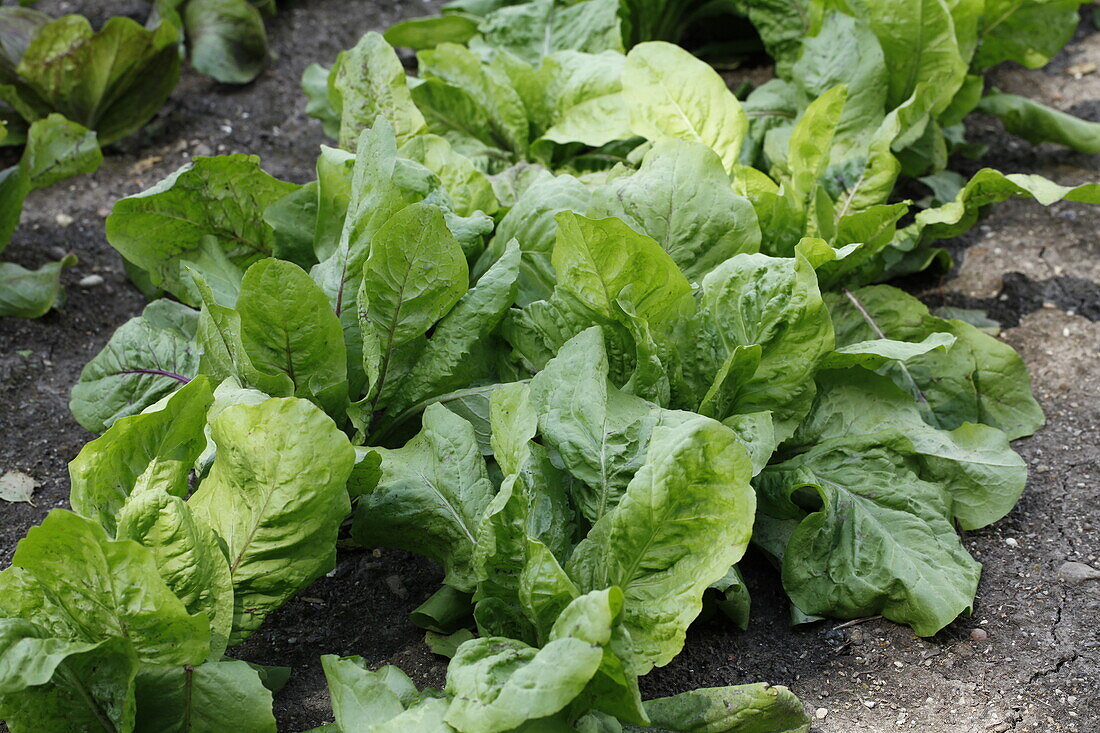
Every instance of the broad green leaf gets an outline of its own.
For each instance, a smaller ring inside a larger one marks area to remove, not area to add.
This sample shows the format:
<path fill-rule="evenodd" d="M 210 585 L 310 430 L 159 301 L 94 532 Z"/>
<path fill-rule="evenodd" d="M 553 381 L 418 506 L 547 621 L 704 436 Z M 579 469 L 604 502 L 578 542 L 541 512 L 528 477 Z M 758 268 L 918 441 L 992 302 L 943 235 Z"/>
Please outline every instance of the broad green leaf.
<path fill-rule="evenodd" d="M 582 332 L 562 347 L 558 354 L 531 380 L 530 399 L 538 418 L 540 432 L 546 446 L 556 454 L 568 472 L 580 482 L 573 487 L 573 499 L 582 514 L 591 522 L 597 522 L 617 505 L 631 480 L 644 463 L 650 438 L 657 425 L 682 423 L 690 414 L 666 411 L 617 389 L 606 379 L 609 369 L 603 334 L 599 328 L 593 327 Z"/>
<path fill-rule="evenodd" d="M 827 300 L 835 327 L 837 345 L 844 346 L 882 336 L 899 341 L 919 342 L 938 331 L 955 336 L 955 342 L 946 353 L 936 350 L 911 358 L 904 369 L 888 363 L 880 369 L 899 386 L 914 395 L 926 421 L 933 426 L 950 430 L 969 422 L 985 424 L 1002 429 L 1011 440 L 1031 434 L 1044 424 L 1042 411 L 1032 395 L 1028 371 L 1020 356 L 1009 346 L 961 321 L 934 318 L 918 300 L 890 286 L 874 286 L 851 291 L 867 316 L 845 295 L 828 295 Z"/>
<path fill-rule="evenodd" d="M 563 6 L 552 0 L 534 0 L 530 2 L 500 8 L 488 14 L 478 27 L 482 40 L 490 46 L 510 52 L 531 63 L 537 63 L 542 56 L 546 56 L 555 51 L 568 50 L 597 53 L 607 50 L 622 50 L 622 45 L 617 0 L 583 0 Z"/>
<path fill-rule="evenodd" d="M 17 545 L 11 567 L 0 573 L 0 610 L 5 616 L 27 618 L 57 637 L 94 642 L 112 638 L 128 639 L 141 661 L 156 664 L 199 664 L 209 653 L 210 635 L 207 619 L 202 613 L 190 614 L 161 578 L 152 552 L 132 540 L 112 541 L 97 523 L 67 511 L 55 509 Z"/>
<path fill-rule="evenodd" d="M 457 153 L 446 139 L 435 135 L 422 135 L 411 139 L 400 148 L 399 154 L 422 164 L 438 176 L 451 197 L 455 213 L 461 216 L 470 216 L 477 210 L 488 214 L 494 214 L 498 208 L 497 198 L 488 179 L 467 157 Z"/>
<path fill-rule="evenodd" d="M 537 167 L 537 180 L 523 191 L 510 209 L 499 222 L 492 240 L 474 271 L 476 275 L 483 272 L 494 262 L 502 256 L 508 243 L 514 239 L 519 242 L 522 254 L 518 279 L 517 305 L 525 306 L 535 301 L 550 298 L 557 278 L 550 260 L 558 231 L 557 215 L 562 211 L 586 211 L 591 197 L 589 189 L 577 179 L 569 175 L 553 176 Z"/>
<path fill-rule="evenodd" d="M 163 667 L 143 668 L 136 681 L 137 702 L 137 729 L 154 733 L 216 733 L 229 730 L 269 733 L 276 732 L 276 723 L 272 710 L 272 694 L 261 682 L 260 675 L 246 662 L 234 660 L 208 662 L 194 667 Z"/>
<path fill-rule="evenodd" d="M 517 289 L 516 282 L 519 271 L 520 255 L 518 244 L 513 240 L 502 256 L 438 323 L 411 371 L 401 380 L 397 398 L 401 405 L 415 404 L 425 399 L 462 388 L 489 374 L 488 362 L 492 355 L 488 341 L 510 305 L 514 302 Z"/>
<path fill-rule="evenodd" d="M 424 410 L 422 431 L 401 449 L 376 449 L 382 456 L 382 477 L 374 491 L 358 500 L 352 532 L 357 542 L 369 546 L 379 545 L 414 551 L 440 562 L 446 570 L 446 583 L 460 590 L 471 591 L 475 581 L 470 563 L 475 549 L 477 525 L 494 492 L 472 428 L 468 422 L 435 403 Z"/>
<path fill-rule="evenodd" d="M 387 221 L 373 237 L 369 256 L 364 267 L 364 288 L 369 298 L 368 313 L 381 341 L 383 359 L 387 358 L 393 349 L 424 333 L 456 304 L 468 288 L 468 269 L 461 248 L 447 227 L 440 208 L 421 202 L 404 208 Z"/>
<path fill-rule="evenodd" d="M 68 120 L 59 114 L 52 114 L 31 124 L 26 145 L 20 166 L 26 174 L 31 190 L 46 188 L 76 175 L 95 172 L 103 160 L 95 134 L 84 127 Z"/>
<path fill-rule="evenodd" d="M 164 19 L 155 28 L 146 29 L 128 17 L 110 18 L 100 31 L 94 32 L 88 20 L 81 15 L 68 15 L 43 26 L 28 46 L 16 69 L 21 81 L 50 108 L 74 122 L 96 131 L 100 145 L 107 145 L 140 129 L 160 110 L 178 80 L 180 64 L 177 27 Z"/>
<path fill-rule="evenodd" d="M 727 171 L 732 172 L 738 161 L 748 126 L 747 118 L 740 104 L 723 80 L 710 66 L 674 45 L 662 42 L 650 42 L 637 45 L 628 54 L 622 77 L 623 92 L 630 109 L 631 127 L 634 133 L 653 140 L 667 136 L 701 143 L 710 147 L 719 155 Z"/>
<path fill-rule="evenodd" d="M 13 263 L 0 262 L 0 317 L 36 318 L 44 315 L 55 307 L 59 307 L 64 297 L 60 282 L 60 276 L 63 269 L 75 265 L 78 259 L 71 252 L 60 261 L 48 263 L 35 270 L 29 270 Z"/>
<path fill-rule="evenodd" d="M 953 18 L 945 0 L 912 0 L 908 2 L 876 2 L 865 0 L 859 3 L 882 47 L 889 76 L 887 104 L 890 108 L 897 107 L 910 97 L 921 82 L 931 82 L 928 91 L 936 100 L 932 109 L 937 114 L 946 108 L 967 73 L 967 62 L 960 50 Z"/>
<path fill-rule="evenodd" d="M 1042 67 L 1071 40 L 1080 22 L 1079 8 L 1084 0 L 986 0 L 980 30 L 981 41 L 973 62 L 976 69 L 986 69 L 1004 61 L 1015 61 L 1030 69 Z"/>
<path fill-rule="evenodd" d="M 980 569 L 961 544 L 951 524 L 951 499 L 941 486 L 921 479 L 912 444 L 897 430 L 869 436 L 826 442 L 795 458 L 766 470 L 757 480 L 760 494 L 761 525 L 773 519 L 801 519 L 786 545 L 782 560 L 783 585 L 795 605 L 806 613 L 843 618 L 854 618 L 877 614 L 912 627 L 919 636 L 932 635 L 972 607 Z"/>
<path fill-rule="evenodd" d="M 751 533 L 756 502 L 749 480 L 753 471 L 748 456 L 733 432 L 718 423 L 698 415 L 675 426 L 654 427 L 644 464 L 633 477 L 617 506 L 599 519 L 572 555 L 565 569 L 583 592 L 618 585 L 624 593 L 624 622 L 635 650 L 630 671 L 639 674 L 669 662 L 683 647 L 686 630 L 701 610 L 704 591 L 742 557 Z"/>
<path fill-rule="evenodd" d="M 106 223 L 108 240 L 126 259 L 148 272 L 153 282 L 190 305 L 200 302 L 180 266 L 199 257 L 207 239 L 211 238 L 230 263 L 243 272 L 253 262 L 273 254 L 274 233 L 263 217 L 266 207 L 296 189 L 296 185 L 273 178 L 260 169 L 258 157 L 235 154 L 208 158 L 198 158 L 146 191 L 123 199 L 116 203 Z"/>
<path fill-rule="evenodd" d="M 941 483 L 952 499 L 951 513 L 964 530 L 976 529 L 998 520 L 1008 513 L 1022 494 L 1027 476 L 1026 463 L 1012 451 L 1004 434 L 999 430 L 983 425 L 967 423 L 951 431 L 940 430 L 925 423 L 914 397 L 886 377 L 856 369 L 821 372 L 817 377 L 819 389 L 813 407 L 785 448 L 805 449 L 830 440 L 872 434 L 887 428 L 902 429 L 921 458 L 920 478 Z"/>
<path fill-rule="evenodd" d="M 343 226 L 332 252 L 318 251 L 320 263 L 311 269 L 311 276 L 326 293 L 337 315 L 342 316 L 345 311 L 354 311 L 356 297 L 364 262 L 369 255 L 372 238 L 392 216 L 416 199 L 398 185 L 395 179 L 397 163 L 397 145 L 392 128 L 386 118 L 380 118 L 374 127 L 364 130 L 359 140 L 349 191 L 344 190 L 346 184 L 342 176 L 330 169 L 337 167 L 326 163 L 324 169 L 330 173 L 322 179 L 331 182 L 326 188 L 334 198 L 348 195 L 348 201 L 331 208 L 346 210 Z M 322 156 L 331 158 L 334 164 L 340 157 L 334 151 Z"/>
<path fill-rule="evenodd" d="M 145 488 L 132 495 L 118 513 L 117 539 L 131 539 L 150 549 L 166 584 L 191 613 L 203 612 L 209 622 L 211 638 L 209 661 L 217 661 L 225 651 L 233 622 L 233 583 L 228 561 L 213 530 L 202 520 L 196 517 L 183 499 L 170 495 L 160 488 Z"/>
<path fill-rule="evenodd" d="M 207 444 L 203 429 L 213 396 L 209 382 L 205 377 L 198 377 L 169 396 L 160 409 L 118 419 L 101 437 L 85 445 L 69 465 L 71 487 L 70 504 L 77 513 L 95 520 L 111 533 L 115 531 L 117 514 L 133 493 L 148 489 L 160 489 L 173 496 L 184 497 L 189 491 L 188 479 L 192 466 Z"/>
<path fill-rule="evenodd" d="M 365 733 L 377 731 L 379 727 L 397 717 L 417 701 L 419 694 L 414 684 L 399 668 L 385 665 L 374 672 L 366 668 L 366 661 L 360 657 L 349 657 L 341 658 L 334 655 L 322 655 L 321 660 L 331 697 L 333 713 L 342 733 Z"/>
<path fill-rule="evenodd" d="M 275 259 L 267 259 L 250 266 L 243 279 L 237 305 L 241 327 L 241 340 L 245 353 L 254 367 L 268 374 L 285 374 L 295 384 L 294 395 L 313 401 L 335 418 L 341 419 L 347 402 L 347 361 L 342 328 L 325 295 L 303 270 L 292 263 Z"/>
<path fill-rule="evenodd" d="M 995 115 L 1001 119 L 1009 133 L 1020 136 L 1034 145 L 1046 142 L 1053 142 L 1084 153 L 1100 153 L 1100 123 L 1082 119 L 1026 98 L 1014 95 L 995 92 L 982 98 L 977 107 L 977 111 Z"/>
<path fill-rule="evenodd" d="M 387 119 L 399 144 L 426 131 L 426 124 L 423 116 L 412 100 L 404 69 L 395 52 L 380 34 L 369 31 L 354 48 L 341 52 L 329 78 L 329 93 L 338 99 L 341 118 L 339 137 L 340 147 L 354 151 L 362 131 L 375 126 L 379 117 Z"/>
<path fill-rule="evenodd" d="M 835 369 L 853 366 L 861 366 L 867 369 L 877 369 L 891 362 L 905 363 L 918 356 L 937 350 L 945 354 L 955 342 L 955 337 L 948 333 L 940 332 L 933 332 L 920 342 L 895 341 L 883 338 L 855 343 L 840 347 L 824 357 L 819 366 L 824 369 Z"/>
<path fill-rule="evenodd" d="M 419 50 L 435 47 L 443 43 L 465 44 L 477 33 L 478 21 L 474 16 L 458 13 L 450 13 L 445 15 L 410 19 L 391 26 L 383 34 L 386 41 L 397 47 L 403 47 Z"/>
<path fill-rule="evenodd" d="M 798 698 L 786 687 L 757 683 L 719 688 L 700 688 L 669 697 L 652 699 L 644 703 L 652 728 L 678 733 L 809 733 L 811 722 Z"/>
<path fill-rule="evenodd" d="M 147 305 L 141 315 L 131 319 L 118 328 L 102 350 L 84 366 L 72 390 L 69 407 L 77 421 L 90 432 L 102 433 L 119 418 L 137 413 L 178 389 L 198 374 L 199 356 L 195 341 L 199 313 L 187 307 L 162 298 Z"/>
<path fill-rule="evenodd" d="M 81 642 L 49 637 L 32 623 L 22 619 L 0 619 L 0 715 L 12 733 L 71 733 L 76 730 L 132 730 L 135 716 L 134 679 L 138 669 L 138 661 L 130 644 L 120 637 L 96 642 Z"/>
<path fill-rule="evenodd" d="M 839 85 L 844 85 L 847 92 L 835 131 L 833 145 L 837 162 L 858 151 L 882 121 L 886 111 L 887 82 L 888 74 L 882 49 L 866 21 L 837 13 L 827 13 L 818 34 L 804 40 L 802 56 L 792 68 L 790 79 L 810 99 L 818 98 Z"/>
<path fill-rule="evenodd" d="M 813 194 L 814 189 L 828 162 L 832 143 L 847 97 L 847 86 L 841 85 L 832 88 L 813 101 L 806 110 L 801 120 L 794 127 L 790 135 L 789 151 L 786 164 L 790 174 L 790 184 L 793 194 L 801 202 L 808 202 Z"/>
<path fill-rule="evenodd" d="M 254 366 L 244 345 L 242 319 L 238 310 L 218 304 L 210 288 L 200 274 L 191 272 L 194 285 L 201 298 L 203 307 L 199 315 L 195 341 L 201 349 L 200 371 L 219 383 L 231 377 L 239 384 L 271 395 L 288 396 L 294 392 L 294 383 L 290 376 L 281 371 L 264 372 Z"/>
<path fill-rule="evenodd" d="M 347 439 L 321 411 L 302 399 L 270 399 L 258 405 L 235 405 L 224 410 L 212 423 L 212 437 L 218 451 L 209 473 L 188 502 L 197 517 L 204 519 L 227 544 L 234 589 L 234 623 L 230 644 L 244 639 L 262 623 L 264 616 L 335 565 L 335 541 L 340 525 L 350 510 L 346 484 L 356 459 Z"/>
<path fill-rule="evenodd" d="M 494 67 L 483 63 L 478 56 L 466 48 L 453 44 L 444 44 L 432 50 L 424 51 L 418 54 L 418 67 L 421 78 L 427 80 L 437 79 L 465 91 L 484 114 L 489 128 L 489 138 L 482 140 L 488 145 L 505 149 L 522 156 L 528 145 L 529 123 L 522 99 L 509 83 L 507 78 Z"/>
<path fill-rule="evenodd" d="M 675 314 L 690 291 L 690 285 L 673 260 L 654 239 L 636 232 L 617 218 L 591 219 L 570 212 L 562 212 L 555 217 L 559 227 L 551 261 L 559 279 L 557 291 L 595 313 L 611 319 L 615 314 L 614 303 L 629 285 L 629 297 L 638 315 L 652 323 L 669 319 Z"/>
<path fill-rule="evenodd" d="M 511 730 L 526 722 L 553 715 L 564 708 L 583 691 L 602 661 L 602 648 L 587 640 L 564 634 L 538 650 L 518 641 L 501 637 L 473 639 L 460 646 L 448 669 L 446 690 L 452 696 L 445 720 L 462 733 L 494 733 Z"/>
<path fill-rule="evenodd" d="M 656 143 L 646 155 L 638 171 L 634 175 L 619 177 L 594 192 L 592 205 L 587 214 L 592 217 L 619 216 L 637 231 L 645 233 L 657 241 L 689 280 L 697 281 L 725 260 L 739 253 L 751 253 L 759 250 L 760 232 L 755 212 L 748 200 L 734 194 L 728 183 L 729 177 L 716 154 L 704 145 L 679 140 L 667 139 Z"/>
<path fill-rule="evenodd" d="M 674 402 L 693 409 L 706 408 L 706 413 L 721 420 L 731 415 L 773 411 L 780 440 L 788 434 L 802 414 L 802 400 L 812 393 L 812 377 L 820 359 L 833 349 L 833 336 L 827 310 L 818 289 L 813 268 L 800 251 L 795 258 L 774 258 L 761 254 L 738 254 L 704 277 L 700 310 L 679 338 L 685 383 L 678 399 L 674 389 Z"/>
<path fill-rule="evenodd" d="M 268 58 L 268 46 L 262 16 L 250 0 L 188 0 L 183 7 L 183 22 L 190 50 L 191 62 L 195 69 L 223 83 L 244 84 L 251 81 L 263 70 Z"/>

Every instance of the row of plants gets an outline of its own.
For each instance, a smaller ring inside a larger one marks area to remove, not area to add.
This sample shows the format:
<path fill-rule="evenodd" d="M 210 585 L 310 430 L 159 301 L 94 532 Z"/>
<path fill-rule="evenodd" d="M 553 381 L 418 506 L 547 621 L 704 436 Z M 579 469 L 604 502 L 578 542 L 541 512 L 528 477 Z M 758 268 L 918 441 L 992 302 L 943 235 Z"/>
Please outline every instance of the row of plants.
<path fill-rule="evenodd" d="M 70 464 L 72 512 L 56 509 L 21 541 L 0 585 L 0 717 L 16 730 L 275 730 L 270 703 L 287 673 L 225 656 L 273 611 L 335 565 L 337 539 L 419 552 L 443 566 L 444 585 L 411 616 L 450 659 L 445 690 L 419 690 L 401 671 L 357 658 L 323 657 L 338 731 L 807 731 L 810 721 L 790 691 L 762 684 L 695 691 L 643 702 L 637 679 L 678 655 L 690 623 L 710 604 L 744 627 L 751 604 L 737 565 L 751 543 L 775 563 L 796 622 L 880 614 L 927 637 L 971 611 L 980 571 L 957 534 L 1000 520 L 1024 491 L 1026 465 L 1008 444 L 1043 425 L 1024 364 L 1012 349 L 969 322 L 941 317 L 883 280 L 946 262 L 936 242 L 970 229 L 983 206 L 1012 197 L 1100 202 L 1100 186 L 1063 187 L 1039 177 L 982 170 L 966 181 L 946 168 L 951 154 L 978 154 L 963 137 L 964 115 L 1006 95 L 982 95 L 981 70 L 1001 54 L 1033 64 L 1055 52 L 1033 29 L 1039 19 L 1062 29 L 1069 3 L 801 3 L 805 26 L 787 25 L 792 4 L 739 3 L 777 60 L 777 78 L 740 100 L 709 65 L 667 41 L 629 41 L 654 9 L 592 1 L 457 4 L 447 16 L 392 28 L 387 37 L 418 48 L 418 76 L 408 76 L 391 44 L 376 32 L 303 80 L 310 107 L 340 145 L 320 149 L 314 180 L 302 186 L 270 177 L 250 155 L 198 158 L 146 192 L 118 201 L 106 223 L 108 239 L 153 301 L 84 368 L 70 400 L 74 417 L 98 437 Z M 1008 101 L 1031 110 L 1014 129 L 1087 149 L 1095 127 L 1025 101 Z M 898 198 L 916 178 L 932 193 L 918 202 Z"/>

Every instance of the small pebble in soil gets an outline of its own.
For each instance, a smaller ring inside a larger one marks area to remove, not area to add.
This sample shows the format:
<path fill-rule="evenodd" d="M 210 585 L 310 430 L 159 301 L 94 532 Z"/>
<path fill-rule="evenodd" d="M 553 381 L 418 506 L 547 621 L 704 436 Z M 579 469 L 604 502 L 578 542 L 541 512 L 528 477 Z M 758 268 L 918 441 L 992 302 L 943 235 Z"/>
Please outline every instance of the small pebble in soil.
<path fill-rule="evenodd" d="M 969 636 L 971 640 L 977 642 L 984 641 L 988 639 L 988 633 L 985 629 L 975 628 L 970 631 Z"/>
<path fill-rule="evenodd" d="M 70 215 L 65 213 L 59 213 L 55 216 L 55 220 L 58 225 L 64 228 L 70 226 L 74 222 L 74 218 Z"/>
<path fill-rule="evenodd" d="M 98 286 L 104 283 L 104 278 L 97 274 L 91 274 L 81 279 L 78 283 L 80 287 L 89 288 Z"/>
<path fill-rule="evenodd" d="M 196 156 L 208 156 L 212 155 L 212 151 L 210 147 L 204 143 L 200 143 L 199 145 L 194 148 L 193 155 Z"/>
<path fill-rule="evenodd" d="M 1017 547 L 1019 543 L 1015 538 L 1005 538 L 1005 544 L 1010 547 Z"/>
<path fill-rule="evenodd" d="M 1058 575 L 1069 582 L 1083 582 L 1083 581 L 1100 579 L 1100 570 L 1086 564 L 1078 562 L 1066 562 L 1058 569 Z"/>
<path fill-rule="evenodd" d="M 815 712 L 816 719 L 823 720 L 827 717 L 829 711 L 825 708 L 818 708 Z"/>
<path fill-rule="evenodd" d="M 51 257 L 57 260 L 64 258 L 68 252 L 64 248 L 56 245 L 54 245 L 48 250 Z"/>

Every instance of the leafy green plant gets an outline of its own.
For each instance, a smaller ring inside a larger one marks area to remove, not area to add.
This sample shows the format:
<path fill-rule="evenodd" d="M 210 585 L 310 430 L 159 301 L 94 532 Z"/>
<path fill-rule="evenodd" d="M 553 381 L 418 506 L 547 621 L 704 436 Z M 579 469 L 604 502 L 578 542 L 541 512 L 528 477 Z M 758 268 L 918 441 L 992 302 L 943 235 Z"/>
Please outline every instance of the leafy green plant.
<path fill-rule="evenodd" d="M 352 542 L 418 551 L 443 566 L 443 586 L 412 615 L 450 659 L 445 690 L 420 690 L 392 666 L 370 672 L 361 658 L 323 657 L 338 730 L 577 731 L 808 731 L 809 720 L 790 691 L 763 685 L 703 690 L 643 703 L 637 678 L 677 656 L 689 626 L 709 602 L 743 625 L 751 609 L 737 565 L 751 543 L 776 563 L 795 621 L 879 614 L 929 636 L 971 610 L 980 568 L 956 534 L 1000 520 L 1022 495 L 1027 466 L 1008 444 L 1043 425 L 1022 359 L 1009 347 L 967 322 L 934 317 L 918 300 L 878 280 L 925 267 L 938 256 L 930 244 L 972 227 L 982 206 L 1013 196 L 1098 202 L 1100 189 L 984 170 L 965 183 L 926 178 L 945 197 L 927 207 L 894 198 L 899 175 L 942 174 L 958 88 L 894 76 L 908 7 L 804 3 L 808 26 L 790 26 L 770 3 L 744 4 L 780 64 L 780 80 L 741 103 L 712 68 L 668 42 L 635 43 L 627 54 L 606 45 L 621 29 L 619 11 L 587 0 L 539 25 L 518 22 L 551 3 L 462 2 L 462 12 L 491 18 L 464 40 L 471 18 L 457 13 L 400 32 L 444 32 L 471 45 L 423 43 L 419 77 L 409 77 L 384 37 L 370 33 L 332 67 L 306 73 L 310 106 L 344 148 L 321 148 L 315 180 L 300 186 L 273 179 L 248 155 L 200 158 L 147 191 L 119 201 L 107 222 L 108 238 L 147 287 L 167 295 L 121 328 L 81 375 L 70 404 L 80 423 L 102 434 L 70 465 L 73 513 L 55 511 L 22 542 L 0 586 L 0 713 L 15 730 L 58 719 L 50 703 L 90 689 L 64 717 L 125 731 L 230 713 L 243 729 L 271 730 L 270 689 L 280 675 L 223 657 L 291 595 L 331 568 L 344 519 Z M 999 26 L 935 2 L 914 53 L 974 92 L 969 66 L 1020 53 L 1037 64 L 1047 44 L 1021 53 L 1010 13 Z M 586 33 L 561 50 L 554 35 L 583 16 Z M 860 59 L 828 38 L 840 28 L 859 40 Z"/>
<path fill-rule="evenodd" d="M 26 126 L 55 112 L 95 132 L 100 145 L 106 145 L 131 134 L 145 125 L 162 107 L 178 80 L 180 61 L 177 28 L 166 20 L 149 30 L 128 18 L 112 17 L 99 32 L 93 30 L 86 18 L 72 14 L 55 20 L 28 8 L 0 8 L 4 32 L 0 47 L 0 120 L 11 126 L 6 144 L 23 143 Z"/>
<path fill-rule="evenodd" d="M 181 29 L 187 45 L 192 67 L 222 83 L 244 84 L 253 80 L 266 66 L 269 55 L 268 42 L 263 19 L 264 15 L 275 15 L 275 0 L 155 0 L 154 6 L 158 15 L 172 20 L 176 27 Z"/>
<path fill-rule="evenodd" d="M 92 172 L 98 168 L 102 158 L 94 133 L 55 114 L 31 124 L 23 154 L 18 164 L 0 172 L 0 253 L 7 246 L 14 231 L 18 225 L 25 198 L 31 191 L 49 186 L 75 175 Z M 35 270 L 29 270 L 13 263 L 0 262 L 0 316 L 35 317 L 41 316 L 63 300 L 59 282 L 61 270 L 76 263 L 76 255 L 69 254 L 60 261 L 47 264 Z M 0 125 L 0 140 L 5 129 Z"/>

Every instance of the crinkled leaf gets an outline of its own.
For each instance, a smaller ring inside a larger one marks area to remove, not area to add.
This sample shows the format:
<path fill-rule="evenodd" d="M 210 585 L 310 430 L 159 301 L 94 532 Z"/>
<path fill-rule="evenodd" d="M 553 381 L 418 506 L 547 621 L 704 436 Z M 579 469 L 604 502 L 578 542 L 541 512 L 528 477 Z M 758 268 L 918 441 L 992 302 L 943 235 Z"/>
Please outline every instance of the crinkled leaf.
<path fill-rule="evenodd" d="M 262 623 L 264 616 L 335 565 L 335 545 L 338 528 L 350 509 L 346 485 L 356 458 L 348 440 L 320 410 L 302 399 L 270 399 L 258 405 L 235 405 L 224 410 L 212 423 L 212 439 L 219 449 L 209 473 L 188 502 L 197 516 L 205 520 L 227 544 L 235 596 L 234 621 L 230 644 L 244 639 Z"/>
<path fill-rule="evenodd" d="M 213 396 L 208 379 L 198 377 L 170 396 L 160 409 L 122 418 L 114 423 L 102 436 L 85 445 L 69 466 L 71 487 L 70 502 L 75 512 L 97 521 L 109 532 L 115 532 L 117 514 L 132 493 L 146 489 L 158 489 L 177 497 L 185 497 L 189 490 L 188 478 L 192 467 L 206 445 L 203 429 Z"/>

